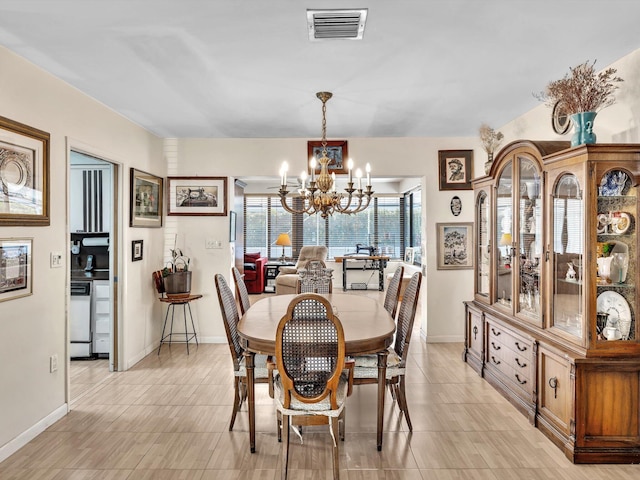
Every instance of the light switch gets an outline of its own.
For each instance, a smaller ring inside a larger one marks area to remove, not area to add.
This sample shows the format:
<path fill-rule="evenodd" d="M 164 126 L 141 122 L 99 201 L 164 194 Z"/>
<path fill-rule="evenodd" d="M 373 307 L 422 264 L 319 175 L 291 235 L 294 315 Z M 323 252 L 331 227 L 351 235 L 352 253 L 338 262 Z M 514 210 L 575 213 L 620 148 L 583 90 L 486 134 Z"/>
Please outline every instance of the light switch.
<path fill-rule="evenodd" d="M 58 268 L 63 266 L 62 263 L 63 255 L 59 252 L 51 252 L 50 257 L 50 267 L 53 268 Z"/>

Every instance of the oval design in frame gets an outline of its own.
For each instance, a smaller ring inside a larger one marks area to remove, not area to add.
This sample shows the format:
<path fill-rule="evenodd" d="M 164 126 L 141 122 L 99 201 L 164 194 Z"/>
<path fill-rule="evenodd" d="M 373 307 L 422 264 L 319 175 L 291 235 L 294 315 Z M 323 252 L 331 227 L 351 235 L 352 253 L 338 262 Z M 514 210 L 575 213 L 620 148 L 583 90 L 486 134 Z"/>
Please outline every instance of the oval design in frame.
<path fill-rule="evenodd" d="M 450 204 L 450 208 L 451 212 L 454 216 L 456 216 L 460 215 L 462 208 L 462 203 L 460 197 L 456 196 L 454 196 L 451 200 Z"/>

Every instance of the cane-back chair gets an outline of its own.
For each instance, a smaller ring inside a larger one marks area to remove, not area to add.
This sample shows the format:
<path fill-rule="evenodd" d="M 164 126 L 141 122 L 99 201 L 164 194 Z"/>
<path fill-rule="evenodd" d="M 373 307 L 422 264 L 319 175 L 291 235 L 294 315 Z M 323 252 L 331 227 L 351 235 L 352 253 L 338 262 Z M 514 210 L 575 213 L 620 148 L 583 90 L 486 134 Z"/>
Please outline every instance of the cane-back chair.
<path fill-rule="evenodd" d="M 388 350 L 386 374 L 386 381 L 392 392 L 393 397 L 397 400 L 400 411 L 404 416 L 410 431 L 412 431 L 412 426 L 409 414 L 405 386 L 407 357 L 416 313 L 422 277 L 421 272 L 415 272 L 411 278 L 404 293 L 398 312 L 397 325 L 394 343 Z M 354 379 L 354 385 L 377 383 L 378 373 L 378 361 L 377 354 L 355 356 Z"/>
<path fill-rule="evenodd" d="M 333 445 L 333 479 L 339 479 L 339 456 L 337 435 L 344 439 L 344 411 L 346 397 L 351 394 L 352 376 L 352 369 L 345 366 L 345 343 L 342 325 L 338 317 L 333 314 L 331 305 L 327 299 L 318 294 L 308 293 L 299 295 L 290 302 L 287 312 L 280 320 L 276 335 L 276 361 L 278 372 L 274 379 L 274 395 L 278 411 L 281 416 L 282 434 L 282 480 L 287 479 L 288 467 L 290 425 L 308 425 L 329 424 Z"/>
<path fill-rule="evenodd" d="M 247 394 L 247 375 L 244 352 L 237 329 L 239 317 L 236 301 L 229 286 L 222 274 L 215 274 L 215 283 L 221 311 L 233 362 L 234 370 L 234 404 L 229 428 L 230 432 L 233 428 L 237 414 Z M 254 372 L 255 383 L 270 383 L 268 377 L 269 373 L 266 365 L 268 356 L 256 354 L 254 363 L 255 367 Z"/>
<path fill-rule="evenodd" d="M 240 316 L 244 315 L 244 313 L 251 307 L 248 291 L 246 285 L 239 270 L 235 267 L 233 267 L 232 270 L 238 302 L 240 307 Z"/>
<path fill-rule="evenodd" d="M 404 268 L 401 264 L 396 270 L 388 286 L 386 294 L 385 293 L 384 307 L 395 320 L 396 316 L 400 293 L 400 288 L 404 272 Z"/>

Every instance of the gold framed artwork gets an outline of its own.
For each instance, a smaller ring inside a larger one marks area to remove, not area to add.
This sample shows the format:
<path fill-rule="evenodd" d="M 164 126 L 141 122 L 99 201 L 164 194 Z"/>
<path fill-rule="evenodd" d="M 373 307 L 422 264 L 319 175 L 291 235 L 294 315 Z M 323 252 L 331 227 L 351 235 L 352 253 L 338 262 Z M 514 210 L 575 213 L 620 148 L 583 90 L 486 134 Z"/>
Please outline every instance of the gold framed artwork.
<path fill-rule="evenodd" d="M 439 153 L 439 190 L 472 190 L 471 181 L 473 177 L 473 150 L 441 150 Z"/>
<path fill-rule="evenodd" d="M 345 140 L 326 141 L 327 157 L 331 159 L 328 165 L 328 173 L 343 174 L 348 174 L 347 162 L 349 157 L 348 154 L 348 142 Z M 308 141 L 308 150 L 307 159 L 315 158 L 317 162 L 322 156 L 322 141 Z M 320 166 L 319 161 L 316 166 L 316 173 L 319 173 Z M 308 173 L 311 174 L 311 168 L 309 164 Z"/>
<path fill-rule="evenodd" d="M 0 116 L 0 226 L 50 226 L 49 187 L 49 171 L 50 135 L 51 134 Z"/>
<path fill-rule="evenodd" d="M 437 270 L 446 270 L 472 269 L 474 264 L 473 231 L 473 223 L 436 223 L 437 233 Z"/>
<path fill-rule="evenodd" d="M 167 194 L 168 204 L 168 215 L 199 216 L 227 216 L 227 177 L 188 177 L 167 177 L 168 192 Z"/>
<path fill-rule="evenodd" d="M 32 295 L 32 238 L 6 238 L 0 240 L 0 302 L 14 299 L 26 296 Z"/>
<path fill-rule="evenodd" d="M 130 171 L 130 227 L 147 227 L 156 228 L 162 226 L 163 206 L 163 178 L 132 168 Z"/>

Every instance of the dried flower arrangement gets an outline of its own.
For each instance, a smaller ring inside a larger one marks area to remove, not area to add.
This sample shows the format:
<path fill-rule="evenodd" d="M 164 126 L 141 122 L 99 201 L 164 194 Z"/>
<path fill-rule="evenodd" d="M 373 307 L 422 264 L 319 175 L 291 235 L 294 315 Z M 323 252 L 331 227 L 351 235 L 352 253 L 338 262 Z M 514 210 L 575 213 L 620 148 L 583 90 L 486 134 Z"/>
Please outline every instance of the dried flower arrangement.
<path fill-rule="evenodd" d="M 479 136 L 484 150 L 491 156 L 500 144 L 504 137 L 501 132 L 497 132 L 492 128 L 489 125 L 482 123 L 479 129 Z"/>
<path fill-rule="evenodd" d="M 570 74 L 566 74 L 562 79 L 550 82 L 544 91 L 536 95 L 539 100 L 547 102 L 550 107 L 560 101 L 563 102 L 565 110 L 571 114 L 586 112 L 596 112 L 615 103 L 614 91 L 619 87 L 615 84 L 624 80 L 616 75 L 617 69 L 609 68 L 599 73 L 594 68 L 596 61 L 592 63 L 586 62 L 570 69 Z"/>

